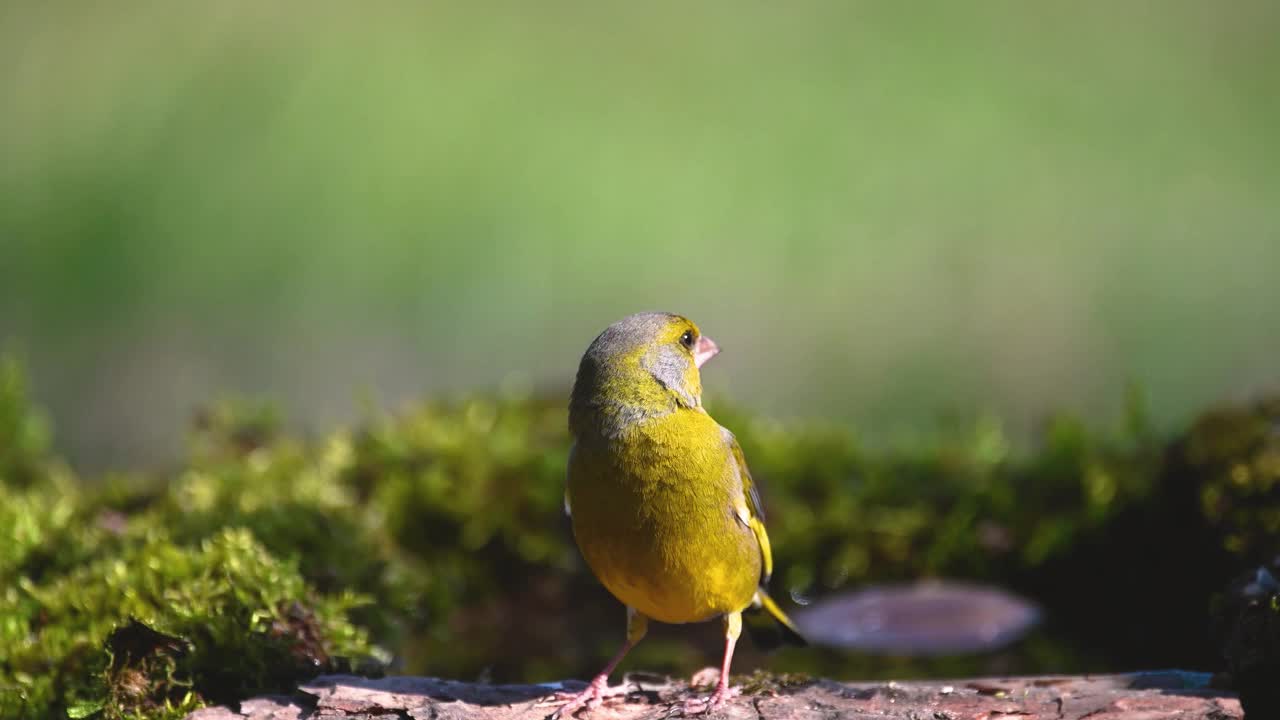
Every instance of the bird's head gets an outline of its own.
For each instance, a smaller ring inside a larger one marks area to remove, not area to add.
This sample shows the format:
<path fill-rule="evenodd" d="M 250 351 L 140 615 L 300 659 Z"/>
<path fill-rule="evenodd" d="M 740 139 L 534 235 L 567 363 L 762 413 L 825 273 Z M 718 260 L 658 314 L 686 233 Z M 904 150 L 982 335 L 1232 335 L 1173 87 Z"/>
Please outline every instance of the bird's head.
<path fill-rule="evenodd" d="M 631 315 L 609 326 L 591 343 L 582 358 L 574 386 L 570 408 L 570 426 L 576 436 L 594 431 L 605 436 L 614 436 L 636 422 L 681 408 L 700 408 L 702 389 L 699 368 L 720 351 L 715 342 L 703 335 L 695 323 L 680 315 L 653 312 Z"/>

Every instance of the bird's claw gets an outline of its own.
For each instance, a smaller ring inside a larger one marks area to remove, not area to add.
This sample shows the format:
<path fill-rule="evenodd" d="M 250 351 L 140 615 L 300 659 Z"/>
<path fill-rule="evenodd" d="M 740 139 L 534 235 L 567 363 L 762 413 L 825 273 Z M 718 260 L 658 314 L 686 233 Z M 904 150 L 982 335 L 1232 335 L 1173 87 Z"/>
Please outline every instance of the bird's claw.
<path fill-rule="evenodd" d="M 714 693 L 707 697 L 691 698 L 685 700 L 683 707 L 683 714 L 687 716 L 706 714 L 719 709 L 724 705 L 726 701 L 738 695 L 740 691 L 734 687 L 718 687 Z"/>
<path fill-rule="evenodd" d="M 548 716 L 548 720 L 560 720 L 571 717 L 582 709 L 594 709 L 602 705 L 605 698 L 627 693 L 627 687 L 626 683 L 613 688 L 608 687 L 607 678 L 597 677 L 580 693 L 557 692 L 536 703 L 534 707 L 547 707 L 559 704 L 561 706 Z"/>

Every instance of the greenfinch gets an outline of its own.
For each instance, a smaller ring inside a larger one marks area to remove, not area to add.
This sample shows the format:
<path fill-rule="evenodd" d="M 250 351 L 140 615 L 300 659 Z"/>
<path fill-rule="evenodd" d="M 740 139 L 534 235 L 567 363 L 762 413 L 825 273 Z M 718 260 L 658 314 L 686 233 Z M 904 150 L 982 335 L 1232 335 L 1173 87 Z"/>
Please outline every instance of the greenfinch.
<path fill-rule="evenodd" d="M 611 671 L 646 633 L 648 620 L 677 624 L 705 621 L 719 616 L 724 619 L 725 647 L 717 688 L 701 707 L 711 711 L 732 695 L 728 680 L 734 648 L 743 626 L 743 611 L 754 611 L 748 625 L 753 631 L 763 623 L 777 641 L 805 644 L 795 627 L 764 590 L 773 565 L 758 494 L 735 436 L 716 422 L 703 407 L 700 368 L 720 350 L 689 319 L 669 313 L 643 313 L 627 317 L 603 330 L 583 354 L 571 396 L 569 420 L 573 443 L 569 457 L 565 501 L 576 542 L 597 579 L 627 608 L 626 640 L 618 653 L 583 691 L 557 710 L 556 717 L 601 704 Z"/>

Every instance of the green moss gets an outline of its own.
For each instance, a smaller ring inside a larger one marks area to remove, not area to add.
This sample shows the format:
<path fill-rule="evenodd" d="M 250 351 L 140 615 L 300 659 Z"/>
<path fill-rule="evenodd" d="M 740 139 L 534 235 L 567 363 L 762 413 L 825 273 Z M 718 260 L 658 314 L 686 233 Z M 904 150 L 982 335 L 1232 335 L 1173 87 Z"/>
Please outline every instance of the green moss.
<path fill-rule="evenodd" d="M 865 452 L 849 430 L 835 427 L 790 427 L 740 418 L 735 430 L 765 489 L 770 531 L 784 584 L 809 594 L 861 583 L 935 575 L 993 577 L 1043 566 L 1104 526 L 1111 517 L 1148 494 L 1154 471 L 1145 442 L 1132 436 L 1104 442 L 1067 419 L 1050 424 L 1041 450 L 1030 457 L 1013 454 L 998 422 L 986 418 L 949 439 L 921 443 L 905 451 Z"/>
<path fill-rule="evenodd" d="M 35 411 L 28 403 L 26 381 L 20 365 L 16 358 L 0 354 L 0 477 L 11 487 L 25 487 L 43 477 L 51 460 L 49 455 L 50 435 L 48 424 L 43 415 Z"/>
<path fill-rule="evenodd" d="M 740 684 L 741 692 L 745 695 L 777 695 L 795 691 L 815 684 L 817 679 L 805 673 L 777 673 L 761 670 L 757 670 L 745 678 L 737 680 Z"/>
<path fill-rule="evenodd" d="M 297 524 L 253 513 L 263 502 L 288 508 L 285 498 L 323 515 L 347 516 L 342 500 L 314 490 L 320 483 L 298 463 L 287 464 L 300 453 L 274 452 L 265 467 L 241 459 L 235 472 L 204 459 L 172 480 L 116 476 L 86 486 L 45 453 L 45 440 L 25 429 L 33 426 L 16 369 L 5 363 L 0 374 L 0 431 L 6 444 L 0 471 L 0 717 L 175 717 L 207 702 L 231 701 L 255 692 L 289 690 L 301 679 L 329 669 L 376 668 L 382 654 L 370 641 L 366 627 L 349 619 L 372 606 L 371 599 L 352 589 L 361 583 L 342 575 L 325 587 L 299 569 L 303 556 L 314 563 L 322 555 L 318 541 L 307 546 Z M 265 548 L 259 536 L 276 541 L 278 555 Z M 246 490 L 252 482 L 261 483 L 261 495 Z M 377 557 L 358 564 L 364 574 Z M 269 531 L 284 526 L 293 534 Z M 314 534 L 334 529 L 311 527 Z"/>
<path fill-rule="evenodd" d="M 325 595 L 311 589 L 293 564 L 275 559 L 244 529 L 226 528 L 194 547 L 179 546 L 162 533 L 149 532 L 90 562 L 38 584 L 23 576 L 0 596 L 0 618 L 4 618 L 0 649 L 4 657 L 4 693 L 0 698 L 5 716 L 43 716 L 50 708 L 99 708 L 104 717 L 163 716 L 208 701 L 231 701 L 255 692 L 288 690 L 299 680 L 352 661 L 366 661 L 374 652 L 364 631 L 345 620 L 347 612 L 369 600 L 349 592 Z M 173 639 L 141 650 L 125 650 L 128 635 L 139 635 L 138 627 Z"/>
<path fill-rule="evenodd" d="M 271 407 L 244 401 L 217 404 L 196 417 L 187 460 L 172 473 L 80 479 L 49 453 L 48 432 L 26 403 L 21 374 L 11 362 L 0 369 L 0 635 L 0 716 L 171 717 L 202 703 L 233 701 L 254 692 L 287 689 L 304 676 L 346 667 L 375 671 L 389 649 L 395 671 L 504 681 L 588 675 L 622 638 L 622 612 L 581 563 L 562 510 L 563 475 L 569 443 L 563 397 L 501 394 L 419 404 L 398 415 L 374 415 L 357 429 L 309 439 L 287 433 Z M 1148 621 L 1166 611 L 1183 625 L 1203 616 L 1202 587 L 1221 587 L 1222 557 L 1194 551 L 1243 537 L 1259 548 L 1274 534 L 1257 507 L 1274 507 L 1274 416 L 1245 409 L 1241 420 L 1206 419 L 1165 448 L 1151 437 L 1136 403 L 1122 431 L 1098 434 L 1067 418 L 1053 420 L 1033 447 L 1016 447 L 995 418 L 981 418 L 893 447 L 866 447 L 847 426 L 770 421 L 709 401 L 713 414 L 737 433 L 763 492 L 776 557 L 775 594 L 809 597 L 878 582 L 933 576 L 976 579 L 1018 589 L 1046 604 L 1056 621 L 1010 655 L 917 660 L 858 656 L 817 649 L 783 652 L 768 661 L 772 669 L 861 678 L 937 674 L 1052 671 L 1157 663 L 1188 642 L 1178 636 L 1137 642 L 1124 635 L 1139 611 Z M 627 663 L 659 671 L 688 673 L 719 652 L 718 628 L 711 625 L 656 629 Z M 1150 599 L 1172 571 L 1175 566 L 1186 597 Z M 747 643 L 740 668 L 762 662 Z"/>
<path fill-rule="evenodd" d="M 1218 408 L 1203 415 L 1174 449 L 1175 459 L 1190 483 L 1198 490 L 1201 511 L 1208 524 L 1216 530 L 1225 549 L 1261 562 L 1280 550 L 1280 398 L 1268 398 L 1250 405 Z"/>

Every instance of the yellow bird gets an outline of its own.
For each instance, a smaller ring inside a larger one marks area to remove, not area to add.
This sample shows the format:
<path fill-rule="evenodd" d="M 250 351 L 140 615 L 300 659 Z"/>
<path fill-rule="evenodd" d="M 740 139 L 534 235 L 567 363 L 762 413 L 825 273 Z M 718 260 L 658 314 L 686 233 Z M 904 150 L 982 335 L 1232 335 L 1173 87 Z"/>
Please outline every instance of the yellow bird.
<path fill-rule="evenodd" d="M 582 692 L 557 710 L 558 717 L 601 704 L 610 673 L 646 632 L 649 619 L 667 623 L 702 622 L 719 616 L 724 618 L 725 647 L 718 687 L 702 707 L 711 711 L 732 695 L 728 682 L 733 651 L 743 625 L 743 610 L 758 610 L 748 628 L 765 630 L 766 645 L 784 641 L 803 646 L 805 640 L 764 590 L 773 566 L 759 498 L 735 435 L 719 425 L 702 406 L 701 366 L 720 351 L 688 318 L 666 313 L 641 313 L 626 318 L 608 327 L 590 344 L 581 361 L 571 397 L 569 421 L 574 443 L 569 457 L 565 504 L 580 551 L 600 582 L 627 607 L 627 639 L 618 653 Z"/>

